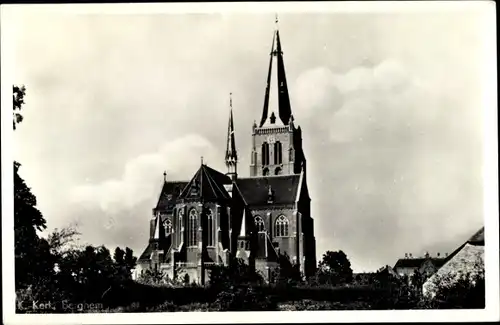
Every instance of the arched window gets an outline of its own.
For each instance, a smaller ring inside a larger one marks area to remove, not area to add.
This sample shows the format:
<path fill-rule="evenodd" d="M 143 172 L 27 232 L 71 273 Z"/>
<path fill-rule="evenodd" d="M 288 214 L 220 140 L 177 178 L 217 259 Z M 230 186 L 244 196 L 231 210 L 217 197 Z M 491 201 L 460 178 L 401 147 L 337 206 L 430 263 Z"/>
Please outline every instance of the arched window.
<path fill-rule="evenodd" d="M 209 209 L 208 208 L 207 217 L 207 245 L 210 246 L 215 246 L 214 239 L 214 223 L 212 211 Z"/>
<path fill-rule="evenodd" d="M 288 236 L 288 230 L 289 222 L 287 218 L 283 215 L 282 215 L 278 217 L 276 221 L 275 228 L 276 236 L 280 237 L 287 236 Z"/>
<path fill-rule="evenodd" d="M 269 144 L 266 142 L 265 141 L 262 145 L 262 165 L 268 165 L 269 163 Z"/>
<path fill-rule="evenodd" d="M 172 223 L 170 219 L 168 218 L 164 221 L 163 225 L 165 230 L 165 236 L 167 236 L 171 234 L 172 232 Z"/>
<path fill-rule="evenodd" d="M 184 226 L 183 222 L 184 208 L 181 208 L 178 213 L 178 226 L 180 237 L 180 242 L 181 244 L 184 240 Z"/>
<path fill-rule="evenodd" d="M 279 167 L 278 166 L 275 170 L 275 175 L 281 175 L 282 173 L 282 169 Z"/>
<path fill-rule="evenodd" d="M 282 162 L 282 145 L 280 141 L 278 141 L 274 143 L 274 164 L 281 164 Z"/>
<path fill-rule="evenodd" d="M 198 224 L 197 211 L 193 208 L 192 210 L 191 208 L 189 215 L 188 236 L 188 246 L 196 246 L 197 244 L 197 234 L 198 228 L 197 230 Z"/>
<path fill-rule="evenodd" d="M 294 150 L 295 149 L 291 148 L 289 150 L 289 160 L 290 162 L 294 161 Z"/>
<path fill-rule="evenodd" d="M 256 228 L 258 232 L 264 232 L 265 230 L 265 225 L 263 220 L 262 217 L 258 216 L 256 216 L 254 220 Z"/>
<path fill-rule="evenodd" d="M 263 171 L 263 176 L 268 176 L 269 174 L 269 169 L 268 168 L 264 168 Z"/>

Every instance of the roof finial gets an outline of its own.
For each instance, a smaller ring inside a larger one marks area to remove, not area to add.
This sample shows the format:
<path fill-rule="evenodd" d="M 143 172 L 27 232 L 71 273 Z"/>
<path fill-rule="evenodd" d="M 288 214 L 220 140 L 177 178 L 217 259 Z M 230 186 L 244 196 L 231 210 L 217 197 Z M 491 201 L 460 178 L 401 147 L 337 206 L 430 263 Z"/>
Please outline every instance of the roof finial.
<path fill-rule="evenodd" d="M 230 92 L 230 106 L 232 109 L 232 92 Z"/>
<path fill-rule="evenodd" d="M 201 156 L 201 165 L 203 165 L 203 156 Z"/>
<path fill-rule="evenodd" d="M 166 178 L 167 174 L 165 170 L 163 174 L 164 178 L 164 182 L 166 182 Z"/>
<path fill-rule="evenodd" d="M 276 12 L 275 16 L 275 19 L 276 29 L 278 29 L 278 22 L 279 22 L 278 18 L 278 14 Z"/>

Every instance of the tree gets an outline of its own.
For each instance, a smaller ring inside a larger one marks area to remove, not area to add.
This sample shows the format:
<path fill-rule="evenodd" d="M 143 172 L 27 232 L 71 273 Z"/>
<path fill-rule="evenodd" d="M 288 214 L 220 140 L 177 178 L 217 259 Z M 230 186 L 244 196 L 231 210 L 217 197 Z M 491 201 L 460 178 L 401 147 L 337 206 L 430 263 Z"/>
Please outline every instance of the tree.
<path fill-rule="evenodd" d="M 40 239 L 37 232 L 46 229 L 46 221 L 41 213 L 36 207 L 37 203 L 36 198 L 18 172 L 21 165 L 17 162 L 14 162 L 14 228 L 15 250 L 15 265 L 16 287 L 22 287 L 30 282 L 36 272 L 35 267 L 37 251 L 40 243 Z"/>
<path fill-rule="evenodd" d="M 15 131 L 16 129 L 16 125 L 23 121 L 23 117 L 20 113 L 22 106 L 25 102 L 24 101 L 24 97 L 26 93 L 26 89 L 24 85 L 13 85 L 13 127 Z"/>
<path fill-rule="evenodd" d="M 346 254 L 341 250 L 339 251 L 328 251 L 324 254 L 321 261 L 319 262 L 317 274 L 317 281 L 321 284 L 331 284 L 336 285 L 348 283 L 352 282 L 353 273 L 350 262 L 348 259 Z"/>
<path fill-rule="evenodd" d="M 280 252 L 278 259 L 278 267 L 274 271 L 273 277 L 276 282 L 282 284 L 298 284 L 303 282 L 303 276 L 301 272 L 298 264 L 291 262 L 289 257 L 286 253 L 281 254 Z"/>
<path fill-rule="evenodd" d="M 129 273 L 130 273 L 132 269 L 136 266 L 137 258 L 138 257 L 133 256 L 133 250 L 127 247 L 126 246 L 125 253 L 124 263 Z"/>
<path fill-rule="evenodd" d="M 263 282 L 263 278 L 250 266 L 243 260 L 238 258 L 231 258 L 228 266 L 220 265 L 213 265 L 210 269 L 210 277 L 209 282 L 210 286 L 223 290 L 233 287 L 243 286 L 247 286 L 255 284 L 260 284 Z"/>

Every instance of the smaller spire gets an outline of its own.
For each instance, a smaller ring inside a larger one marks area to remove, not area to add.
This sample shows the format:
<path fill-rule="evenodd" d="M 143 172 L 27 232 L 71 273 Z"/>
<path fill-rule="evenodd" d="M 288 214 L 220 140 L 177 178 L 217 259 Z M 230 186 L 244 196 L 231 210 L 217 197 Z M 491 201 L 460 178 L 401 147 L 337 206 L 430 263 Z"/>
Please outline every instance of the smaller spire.
<path fill-rule="evenodd" d="M 225 159 L 226 166 L 228 167 L 228 174 L 236 175 L 237 160 L 238 160 L 235 141 L 233 114 L 232 97 L 232 91 L 230 94 L 230 112 L 228 124 L 227 139 L 227 143 Z"/>
<path fill-rule="evenodd" d="M 246 213 L 244 208 L 243 212 L 242 221 L 240 232 L 240 237 L 245 237 L 246 235 Z"/>

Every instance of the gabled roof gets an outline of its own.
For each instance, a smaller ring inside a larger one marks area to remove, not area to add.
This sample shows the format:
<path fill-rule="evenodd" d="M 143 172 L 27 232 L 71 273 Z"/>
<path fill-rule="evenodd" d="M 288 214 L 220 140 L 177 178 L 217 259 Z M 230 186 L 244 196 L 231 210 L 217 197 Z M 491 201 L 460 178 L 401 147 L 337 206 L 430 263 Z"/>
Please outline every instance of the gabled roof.
<path fill-rule="evenodd" d="M 203 164 L 202 164 L 196 173 L 180 195 L 179 198 L 183 199 L 194 198 L 200 198 L 211 201 L 224 200 L 230 199 L 230 196 L 224 188 L 224 184 L 230 184 L 231 180 L 228 176 L 217 171 Z"/>
<path fill-rule="evenodd" d="M 484 245 L 485 241 L 484 236 L 484 227 L 483 227 L 478 231 L 473 235 L 473 236 L 468 239 L 467 243 L 471 244 L 472 245 Z"/>
<path fill-rule="evenodd" d="M 189 183 L 186 181 L 165 181 L 162 188 L 156 207 L 157 210 L 164 210 L 171 211 L 174 207 L 175 201 L 185 187 Z"/>
<path fill-rule="evenodd" d="M 453 252 L 446 258 L 446 262 L 454 258 L 457 253 L 459 252 L 468 244 L 476 246 L 484 246 L 484 227 L 483 227 L 475 233 L 465 242 L 461 245 Z"/>
<path fill-rule="evenodd" d="M 262 177 L 240 178 L 236 180 L 237 185 L 246 202 L 250 206 L 268 205 L 268 200 L 269 187 L 270 185 L 274 195 L 273 204 L 292 204 L 296 202 L 297 194 L 299 187 L 300 174 L 293 175 L 273 176 Z"/>
<path fill-rule="evenodd" d="M 399 268 L 419 268 L 426 260 L 430 260 L 435 266 L 439 268 L 440 267 L 445 263 L 446 258 L 433 258 L 429 257 L 431 258 L 405 258 L 399 259 L 396 263 L 394 267 L 394 269 Z"/>

